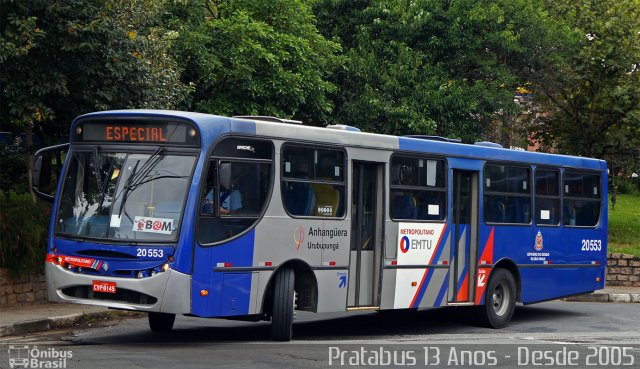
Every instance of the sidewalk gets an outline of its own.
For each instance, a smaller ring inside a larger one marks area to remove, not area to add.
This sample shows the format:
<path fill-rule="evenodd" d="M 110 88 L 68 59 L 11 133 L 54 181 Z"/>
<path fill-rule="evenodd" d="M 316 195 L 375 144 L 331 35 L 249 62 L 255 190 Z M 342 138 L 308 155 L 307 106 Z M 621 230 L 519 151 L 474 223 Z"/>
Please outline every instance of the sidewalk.
<path fill-rule="evenodd" d="M 0 310 L 0 337 L 12 335 L 17 335 L 43 331 L 60 328 L 66 328 L 85 323 L 101 319 L 109 319 L 117 317 L 129 316 L 133 313 L 126 311 L 112 310 L 102 307 L 75 304 L 53 303 L 44 303 L 28 306 L 24 306 L 13 308 Z"/>
<path fill-rule="evenodd" d="M 640 287 L 607 286 L 605 289 L 596 291 L 592 293 L 569 297 L 564 299 L 565 301 L 580 302 L 603 302 L 626 303 L 640 303 Z"/>

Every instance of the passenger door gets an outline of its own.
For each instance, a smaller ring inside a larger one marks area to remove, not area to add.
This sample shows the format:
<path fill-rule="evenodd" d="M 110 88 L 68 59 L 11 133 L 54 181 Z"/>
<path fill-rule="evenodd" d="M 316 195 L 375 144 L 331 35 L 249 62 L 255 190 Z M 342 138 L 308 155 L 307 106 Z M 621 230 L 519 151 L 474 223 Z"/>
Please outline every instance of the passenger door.
<path fill-rule="evenodd" d="M 476 270 L 478 227 L 478 195 L 479 191 L 478 172 L 474 171 L 453 170 L 453 198 L 451 211 L 454 240 L 452 253 L 453 257 L 451 274 L 455 277 L 451 279 L 449 299 L 449 303 L 467 303 L 473 301 L 473 289 Z"/>
<path fill-rule="evenodd" d="M 383 213 L 384 164 L 378 163 L 353 161 L 352 184 L 351 229 L 350 274 L 348 288 L 348 307 L 352 308 L 359 307 L 374 307 L 379 305 L 379 286 L 381 266 L 381 257 L 383 221 Z"/>

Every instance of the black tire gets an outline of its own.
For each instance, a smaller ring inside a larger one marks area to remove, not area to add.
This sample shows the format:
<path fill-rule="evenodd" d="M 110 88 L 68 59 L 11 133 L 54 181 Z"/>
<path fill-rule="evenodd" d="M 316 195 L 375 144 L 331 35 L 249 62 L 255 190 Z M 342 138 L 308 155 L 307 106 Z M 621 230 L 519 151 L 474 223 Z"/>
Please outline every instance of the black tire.
<path fill-rule="evenodd" d="M 274 283 L 273 296 L 272 316 L 271 321 L 271 336 L 274 341 L 290 341 L 292 336 L 292 330 L 294 311 L 294 273 L 292 269 L 283 269 L 276 274 Z"/>
<path fill-rule="evenodd" d="M 171 331 L 173 327 L 175 319 L 175 314 L 162 313 L 154 312 L 149 312 L 148 317 L 149 325 L 152 332 L 159 333 L 167 333 Z"/>
<path fill-rule="evenodd" d="M 511 273 L 505 269 L 496 269 L 491 274 L 485 294 L 485 304 L 478 307 L 477 314 L 477 320 L 480 325 L 491 328 L 503 328 L 511 321 L 515 308 L 517 291 L 515 280 Z"/>

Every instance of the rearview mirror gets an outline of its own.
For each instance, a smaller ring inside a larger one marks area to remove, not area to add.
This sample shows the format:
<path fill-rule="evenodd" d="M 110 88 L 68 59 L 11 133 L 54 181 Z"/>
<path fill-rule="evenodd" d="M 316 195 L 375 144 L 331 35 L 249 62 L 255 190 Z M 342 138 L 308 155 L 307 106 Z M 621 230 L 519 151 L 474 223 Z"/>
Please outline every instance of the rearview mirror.
<path fill-rule="evenodd" d="M 32 181 L 31 188 L 35 195 L 48 202 L 53 202 L 58 181 L 69 144 L 62 144 L 41 149 L 34 154 L 33 161 Z"/>

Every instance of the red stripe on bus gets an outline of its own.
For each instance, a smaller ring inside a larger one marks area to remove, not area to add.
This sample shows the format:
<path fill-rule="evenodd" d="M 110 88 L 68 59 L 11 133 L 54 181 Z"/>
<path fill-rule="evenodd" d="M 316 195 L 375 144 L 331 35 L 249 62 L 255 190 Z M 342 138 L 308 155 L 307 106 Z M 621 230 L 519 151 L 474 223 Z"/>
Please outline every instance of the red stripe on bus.
<path fill-rule="evenodd" d="M 426 268 L 421 280 L 420 284 L 410 304 L 410 307 L 414 307 L 414 305 L 419 295 L 425 280 L 430 270 L 430 268 Z M 447 224 L 445 223 L 438 240 L 436 246 L 430 259 L 428 265 L 432 263 L 435 256 L 440 246 L 440 243 L 445 232 L 447 227 Z"/>
<path fill-rule="evenodd" d="M 482 301 L 484 292 L 488 283 L 489 276 L 491 268 L 483 268 L 479 267 L 477 273 L 477 278 L 482 278 L 482 280 L 477 282 L 476 289 L 475 304 L 480 305 Z M 484 248 L 480 261 L 489 264 L 493 263 L 494 234 L 494 227 L 492 227 L 491 231 Z M 481 268 L 484 272 L 482 277 L 480 274 Z"/>
<path fill-rule="evenodd" d="M 468 299 L 469 294 L 468 289 L 468 279 L 469 275 L 470 274 L 466 273 L 460 290 L 458 292 L 456 299 L 456 301 L 467 301 Z"/>

